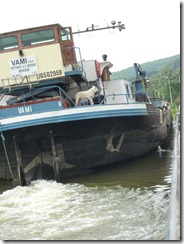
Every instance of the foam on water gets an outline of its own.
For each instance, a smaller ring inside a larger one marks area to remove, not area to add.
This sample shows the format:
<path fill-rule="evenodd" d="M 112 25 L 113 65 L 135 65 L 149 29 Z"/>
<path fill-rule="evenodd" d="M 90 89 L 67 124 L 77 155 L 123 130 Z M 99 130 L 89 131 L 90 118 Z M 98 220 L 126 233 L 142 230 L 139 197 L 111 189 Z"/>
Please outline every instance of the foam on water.
<path fill-rule="evenodd" d="M 64 184 L 51 181 L 38 180 L 32 182 L 30 186 L 23 187 L 19 186 L 13 189 L 3 192 L 0 196 L 0 239 L 3 240 L 164 240 L 166 236 L 167 215 L 169 198 L 168 194 L 169 190 L 166 185 L 162 186 L 155 186 L 154 190 L 150 188 L 124 188 L 121 186 L 113 186 L 107 187 L 103 186 L 91 187 L 85 186 L 81 184 Z"/>

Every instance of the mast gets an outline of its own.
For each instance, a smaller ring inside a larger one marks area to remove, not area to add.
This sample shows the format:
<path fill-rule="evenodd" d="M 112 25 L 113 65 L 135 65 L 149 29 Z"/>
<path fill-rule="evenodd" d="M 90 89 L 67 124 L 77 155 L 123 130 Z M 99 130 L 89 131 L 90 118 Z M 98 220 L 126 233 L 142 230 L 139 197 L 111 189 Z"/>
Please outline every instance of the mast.
<path fill-rule="evenodd" d="M 89 27 L 85 28 L 87 29 L 82 31 L 78 30 L 77 32 L 73 32 L 72 34 L 77 34 L 89 32 L 101 30 L 110 29 L 114 29 L 118 28 L 119 30 L 120 31 L 124 29 L 125 29 L 125 25 L 120 23 L 122 22 L 120 21 L 119 20 L 117 25 L 116 26 L 116 21 L 112 20 L 111 23 L 110 27 L 109 25 L 105 27 L 98 28 L 94 28 L 97 27 L 93 24 Z"/>

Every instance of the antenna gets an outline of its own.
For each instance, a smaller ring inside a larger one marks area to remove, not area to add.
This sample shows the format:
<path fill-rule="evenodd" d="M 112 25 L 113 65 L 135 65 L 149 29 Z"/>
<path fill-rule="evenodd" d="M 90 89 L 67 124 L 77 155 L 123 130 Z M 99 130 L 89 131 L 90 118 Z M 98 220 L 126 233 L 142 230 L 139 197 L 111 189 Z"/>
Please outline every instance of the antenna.
<path fill-rule="evenodd" d="M 111 21 L 111 26 L 110 26 L 107 24 L 109 26 L 100 28 L 94 28 L 99 26 L 96 26 L 93 24 L 89 27 L 86 28 L 86 30 L 80 31 L 78 30 L 77 32 L 73 32 L 72 34 L 76 34 L 88 32 L 102 30 L 109 29 L 113 29 L 118 28 L 119 30 L 120 31 L 124 29 L 125 29 L 125 25 L 120 23 L 122 22 L 120 21 L 119 20 L 117 25 L 116 26 L 116 21 L 114 20 Z"/>
<path fill-rule="evenodd" d="M 79 28 L 77 24 L 76 22 L 76 25 L 79 33 Z"/>
<path fill-rule="evenodd" d="M 103 18 L 108 27 L 109 27 L 109 26 L 105 18 Z"/>
<path fill-rule="evenodd" d="M 91 26 L 86 28 L 86 31 L 89 31 L 90 27 L 92 32 L 93 31 L 95 27 L 98 27 L 98 25 L 95 26 L 93 23 Z"/>

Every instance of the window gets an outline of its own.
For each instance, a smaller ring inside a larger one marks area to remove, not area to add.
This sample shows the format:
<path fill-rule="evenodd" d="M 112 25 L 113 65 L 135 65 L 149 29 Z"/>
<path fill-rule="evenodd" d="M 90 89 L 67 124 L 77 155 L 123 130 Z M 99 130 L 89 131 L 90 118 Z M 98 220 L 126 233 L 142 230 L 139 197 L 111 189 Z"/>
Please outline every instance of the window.
<path fill-rule="evenodd" d="M 68 28 L 63 28 L 65 29 L 61 29 L 61 37 L 62 41 L 64 41 L 71 40 L 70 29 Z"/>
<path fill-rule="evenodd" d="M 16 36 L 8 36 L 10 37 L 6 37 L 0 38 L 0 50 L 4 50 L 16 48 L 18 47 L 18 41 Z"/>
<path fill-rule="evenodd" d="M 49 30 L 43 30 L 29 33 L 23 34 L 22 35 L 22 42 L 23 46 L 26 46 L 38 44 L 50 42 L 54 41 L 55 38 L 54 33 L 52 29 L 47 29 Z"/>

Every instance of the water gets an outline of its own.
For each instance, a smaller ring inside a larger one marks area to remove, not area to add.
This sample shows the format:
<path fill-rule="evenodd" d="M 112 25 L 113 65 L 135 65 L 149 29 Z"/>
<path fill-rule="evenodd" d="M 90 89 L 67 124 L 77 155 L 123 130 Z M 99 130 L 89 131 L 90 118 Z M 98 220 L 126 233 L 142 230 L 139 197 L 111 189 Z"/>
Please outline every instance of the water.
<path fill-rule="evenodd" d="M 19 186 L 12 188 L 10 184 L 0 183 L 0 239 L 3 240 L 166 240 L 169 203 L 172 168 L 172 150 L 158 150 L 138 159 L 127 162 L 123 164 L 118 164 L 113 167 L 109 167 L 90 174 L 71 178 L 61 183 L 43 180 L 33 181 L 30 186 L 23 187 Z"/>

